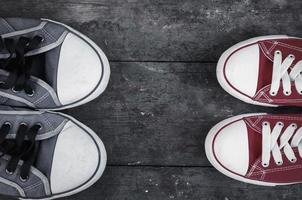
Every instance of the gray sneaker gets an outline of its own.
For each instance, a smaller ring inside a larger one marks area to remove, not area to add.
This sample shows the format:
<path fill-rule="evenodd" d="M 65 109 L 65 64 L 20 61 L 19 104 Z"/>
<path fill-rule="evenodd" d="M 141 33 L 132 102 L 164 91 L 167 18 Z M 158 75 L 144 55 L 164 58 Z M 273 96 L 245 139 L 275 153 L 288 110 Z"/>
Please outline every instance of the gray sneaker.
<path fill-rule="evenodd" d="M 47 111 L 28 111 L 9 108 L 3 108 L 1 105 L 0 118 L 0 157 L 0 194 L 3 195 L 21 199 L 54 199 L 71 195 L 79 192 L 87 188 L 97 181 L 103 173 L 106 163 L 106 152 L 103 143 L 93 131 L 81 123 L 71 117 L 64 114 L 54 113 Z"/>
<path fill-rule="evenodd" d="M 14 18 L 0 18 L 0 104 L 22 107 L 29 107 L 39 109 L 48 109 L 55 110 L 71 108 L 88 102 L 94 99 L 104 91 L 109 81 L 110 71 L 109 63 L 105 55 L 97 45 L 87 37 L 67 25 L 57 22 L 45 19 L 38 20 L 34 19 Z"/>

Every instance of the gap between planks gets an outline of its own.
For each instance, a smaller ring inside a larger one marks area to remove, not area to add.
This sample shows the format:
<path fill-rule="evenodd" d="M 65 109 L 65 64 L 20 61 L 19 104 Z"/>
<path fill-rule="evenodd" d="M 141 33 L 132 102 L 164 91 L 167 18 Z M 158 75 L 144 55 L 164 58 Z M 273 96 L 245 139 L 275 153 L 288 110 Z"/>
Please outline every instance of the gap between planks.
<path fill-rule="evenodd" d="M 177 61 L 161 60 L 109 60 L 110 63 L 186 63 L 191 64 L 189 63 L 196 64 L 194 63 L 199 64 L 217 64 L 217 61 Z"/>
<path fill-rule="evenodd" d="M 207 168 L 211 169 L 215 167 L 211 166 L 206 166 L 190 165 L 131 165 L 115 164 L 109 164 L 105 166 L 110 167 L 121 167 L 138 168 L 146 168 L 144 167 L 153 168 Z"/>

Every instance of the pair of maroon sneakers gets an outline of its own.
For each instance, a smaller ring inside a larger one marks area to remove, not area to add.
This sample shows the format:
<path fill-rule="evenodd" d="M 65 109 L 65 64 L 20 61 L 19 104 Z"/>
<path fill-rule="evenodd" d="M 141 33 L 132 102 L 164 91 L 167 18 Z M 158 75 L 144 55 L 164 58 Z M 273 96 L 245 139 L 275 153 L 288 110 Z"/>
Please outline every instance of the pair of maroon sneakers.
<path fill-rule="evenodd" d="M 225 120 L 214 126 L 210 131 L 206 139 L 205 146 L 206 153 L 209 160 L 214 167 L 224 174 L 239 181 L 260 185 L 271 186 L 292 184 L 302 182 L 302 115 L 291 114 L 283 115 L 275 115 L 263 113 L 255 113 L 236 116 Z M 275 36 L 267 36 L 254 38 L 237 44 L 227 50 L 223 54 L 219 60 L 217 68 L 217 78 L 222 87 L 229 93 L 235 97 L 251 104 L 274 107 L 279 106 L 302 106 L 302 39 L 298 38 L 281 35 Z"/>

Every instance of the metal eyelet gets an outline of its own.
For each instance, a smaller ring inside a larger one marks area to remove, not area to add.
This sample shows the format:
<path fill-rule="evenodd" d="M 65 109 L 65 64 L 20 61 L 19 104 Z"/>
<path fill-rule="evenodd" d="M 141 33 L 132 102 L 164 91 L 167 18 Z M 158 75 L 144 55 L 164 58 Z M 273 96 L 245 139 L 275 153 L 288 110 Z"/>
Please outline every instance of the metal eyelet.
<path fill-rule="evenodd" d="M 36 36 L 41 38 L 41 42 L 44 42 L 45 41 L 45 37 L 41 35 L 38 35 Z"/>
<path fill-rule="evenodd" d="M 25 182 L 28 181 L 29 177 L 27 176 L 24 180 L 24 178 L 21 177 L 23 176 L 19 176 L 19 178 L 21 182 Z"/>
<path fill-rule="evenodd" d="M 30 97 L 34 96 L 35 92 L 33 89 L 31 94 L 25 93 L 28 94 L 26 95 Z"/>
<path fill-rule="evenodd" d="M 281 166 L 283 163 L 283 161 L 278 161 L 276 164 L 279 166 Z"/>
<path fill-rule="evenodd" d="M 37 123 L 35 124 L 41 127 L 38 129 L 39 131 L 43 129 L 43 125 L 41 123 Z"/>
<path fill-rule="evenodd" d="M 294 60 L 295 58 L 295 56 L 291 54 L 290 53 L 289 57 Z"/>
<path fill-rule="evenodd" d="M 4 125 L 8 125 L 11 129 L 12 125 L 11 122 L 6 121 L 5 123 L 4 121 Z"/>
<path fill-rule="evenodd" d="M 292 163 L 296 163 L 297 159 L 295 158 L 293 158 L 289 161 Z"/>
<path fill-rule="evenodd" d="M 283 91 L 283 94 L 287 96 L 290 96 L 291 94 L 291 92 L 289 91 Z"/>
<path fill-rule="evenodd" d="M 15 91 L 15 87 L 13 87 L 11 88 L 12 92 L 16 93 L 21 92 L 16 90 Z"/>
<path fill-rule="evenodd" d="M 267 168 L 268 167 L 268 163 L 261 163 L 264 168 Z"/>
<path fill-rule="evenodd" d="M 272 96 L 276 96 L 278 94 L 275 92 L 270 92 L 268 93 Z"/>
<path fill-rule="evenodd" d="M 276 54 L 281 54 L 281 51 L 280 50 L 276 50 L 275 53 Z"/>
<path fill-rule="evenodd" d="M 297 128 L 297 124 L 293 123 L 292 122 L 291 127 L 296 128 Z"/>
<path fill-rule="evenodd" d="M 14 173 L 15 172 L 11 172 L 7 169 L 5 170 L 8 175 L 13 175 Z"/>
<path fill-rule="evenodd" d="M 282 122 L 277 122 L 278 125 L 282 127 L 284 126 L 284 123 Z"/>
<path fill-rule="evenodd" d="M 264 126 L 268 126 L 269 124 L 269 122 L 265 121 L 261 124 Z"/>
<path fill-rule="evenodd" d="M 2 81 L 0 81 L 0 89 L 4 90 L 8 90 L 9 88 L 6 84 L 6 82 Z"/>
<path fill-rule="evenodd" d="M 21 125 L 28 126 L 28 124 L 24 122 L 21 122 L 20 125 L 21 127 Z"/>

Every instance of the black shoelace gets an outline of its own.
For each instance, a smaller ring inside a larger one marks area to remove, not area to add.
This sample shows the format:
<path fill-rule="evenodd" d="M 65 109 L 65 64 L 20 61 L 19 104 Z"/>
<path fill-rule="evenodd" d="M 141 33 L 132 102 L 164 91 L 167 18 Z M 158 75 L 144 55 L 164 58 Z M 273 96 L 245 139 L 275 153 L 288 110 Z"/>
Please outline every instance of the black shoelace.
<path fill-rule="evenodd" d="M 39 148 L 39 141 L 36 141 L 36 137 L 38 133 L 38 131 L 42 128 L 40 124 L 35 125 L 30 128 L 24 123 L 20 124 L 15 139 L 8 139 L 6 138 L 9 133 L 10 129 L 12 128 L 10 123 L 6 122 L 1 126 L 0 131 L 0 147 L 1 157 L 9 154 L 10 158 L 6 167 L 6 173 L 10 174 L 10 175 L 14 174 L 18 166 L 19 161 L 22 160 L 23 162 L 20 168 L 20 180 L 24 182 L 28 180 L 31 166 L 33 166 L 37 157 L 38 152 Z"/>
<path fill-rule="evenodd" d="M 32 86 L 29 82 L 31 69 L 33 60 L 32 61 L 32 57 L 25 57 L 25 54 L 34 49 L 38 47 L 43 40 L 42 36 L 36 36 L 32 38 L 20 37 L 17 42 L 11 38 L 6 38 L 4 39 L 0 38 L 0 50 L 5 49 L 9 52 L 10 56 L 6 60 L 1 68 L 8 71 L 9 75 L 6 81 L 0 83 L 0 89 L 11 89 L 15 92 L 24 90 L 26 94 L 31 95 L 35 94 Z"/>

